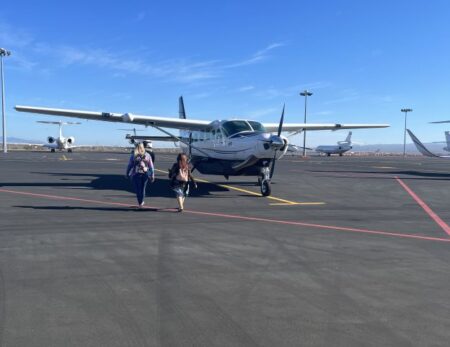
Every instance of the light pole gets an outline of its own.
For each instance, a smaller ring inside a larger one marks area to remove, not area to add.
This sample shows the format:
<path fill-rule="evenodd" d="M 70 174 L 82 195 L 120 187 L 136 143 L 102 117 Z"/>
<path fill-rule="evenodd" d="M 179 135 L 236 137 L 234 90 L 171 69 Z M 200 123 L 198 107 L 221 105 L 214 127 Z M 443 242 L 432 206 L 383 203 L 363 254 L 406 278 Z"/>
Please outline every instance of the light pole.
<path fill-rule="evenodd" d="M 300 92 L 300 95 L 305 97 L 305 104 L 304 119 L 304 123 L 306 124 L 307 106 L 307 97 L 313 95 L 313 93 L 308 91 L 309 90 L 305 90 L 302 92 Z M 306 157 L 306 129 L 304 130 L 303 149 L 303 157 Z"/>
<path fill-rule="evenodd" d="M 3 152 L 7 154 L 7 146 L 6 131 L 6 127 L 5 106 L 5 100 L 4 83 L 3 62 L 3 57 L 12 55 L 11 54 L 11 52 L 3 48 L 0 48 L 0 69 L 1 79 L 2 101 L 2 115 L 3 137 Z"/>
<path fill-rule="evenodd" d="M 403 156 L 406 157 L 406 137 L 407 119 L 407 114 L 408 112 L 412 112 L 413 110 L 409 108 L 404 108 L 400 111 L 405 113 L 404 131 L 404 141 L 403 152 Z"/>

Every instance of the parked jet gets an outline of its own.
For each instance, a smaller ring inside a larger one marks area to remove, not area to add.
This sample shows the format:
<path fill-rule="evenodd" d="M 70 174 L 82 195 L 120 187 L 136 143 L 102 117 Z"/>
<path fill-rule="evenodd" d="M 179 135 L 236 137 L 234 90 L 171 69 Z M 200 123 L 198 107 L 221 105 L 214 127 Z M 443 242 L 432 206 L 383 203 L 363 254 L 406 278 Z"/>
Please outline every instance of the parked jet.
<path fill-rule="evenodd" d="M 352 144 L 351 140 L 352 132 L 350 131 L 347 136 L 345 140 L 346 141 L 340 141 L 335 145 L 322 145 L 315 148 L 315 151 L 326 154 L 327 156 L 331 156 L 331 154 L 339 154 L 339 156 L 341 156 L 346 152 L 352 149 Z"/>
<path fill-rule="evenodd" d="M 422 155 L 430 157 L 446 158 L 450 158 L 450 156 L 440 156 L 433 153 L 429 151 L 417 137 L 408 129 L 406 130 L 414 143 L 417 149 Z"/>
<path fill-rule="evenodd" d="M 445 151 L 450 152 L 450 131 L 446 131 L 445 134 L 446 140 L 444 143 L 443 141 L 433 142 L 434 143 L 442 143 L 446 144 L 446 147 L 441 148 Z"/>
<path fill-rule="evenodd" d="M 112 122 L 120 122 L 145 125 L 159 130 L 166 135 L 165 141 L 179 141 L 183 150 L 190 156 L 193 169 L 197 169 L 201 174 L 220 175 L 225 177 L 241 175 L 257 176 L 263 197 L 271 194 L 271 180 L 274 173 L 276 160 L 281 158 L 287 151 L 289 140 L 281 133 L 308 130 L 331 130 L 365 128 L 382 128 L 390 126 L 386 124 L 291 124 L 284 124 L 284 106 L 279 123 L 261 123 L 253 120 L 239 119 L 215 120 L 202 120 L 186 119 L 186 115 L 182 96 L 179 100 L 179 118 L 171 118 L 165 117 L 114 113 L 38 107 L 28 106 L 15 106 L 16 111 Z M 169 128 L 182 130 L 179 137 L 162 128 Z M 147 140 L 154 140 L 150 135 Z"/>
<path fill-rule="evenodd" d="M 57 137 L 48 136 L 47 141 L 48 143 L 42 146 L 48 148 L 52 151 L 51 152 L 66 150 L 70 153 L 77 146 L 74 146 L 75 139 L 73 136 L 65 138 L 62 133 L 62 129 L 63 125 L 77 125 L 82 123 L 77 122 L 73 122 L 51 121 L 37 121 L 37 123 L 59 125 L 59 136 Z"/>

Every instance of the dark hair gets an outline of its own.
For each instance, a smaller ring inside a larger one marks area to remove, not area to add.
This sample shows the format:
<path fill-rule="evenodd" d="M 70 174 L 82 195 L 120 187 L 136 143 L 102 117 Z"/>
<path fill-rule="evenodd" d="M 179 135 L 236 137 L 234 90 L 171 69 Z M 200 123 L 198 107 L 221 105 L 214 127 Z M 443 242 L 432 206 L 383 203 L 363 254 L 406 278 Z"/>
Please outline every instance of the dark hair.
<path fill-rule="evenodd" d="M 180 168 L 185 169 L 188 167 L 188 159 L 187 155 L 183 153 L 179 153 L 177 157 L 177 162 Z"/>

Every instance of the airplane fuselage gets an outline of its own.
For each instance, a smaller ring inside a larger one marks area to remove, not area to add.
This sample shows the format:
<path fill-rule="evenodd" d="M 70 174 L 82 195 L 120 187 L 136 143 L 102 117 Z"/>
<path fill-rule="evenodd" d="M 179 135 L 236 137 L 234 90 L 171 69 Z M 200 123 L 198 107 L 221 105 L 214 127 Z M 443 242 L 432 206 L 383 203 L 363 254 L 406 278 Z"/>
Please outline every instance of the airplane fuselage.
<path fill-rule="evenodd" d="M 315 150 L 320 153 L 323 153 L 329 155 L 333 154 L 337 154 L 341 155 L 346 152 L 353 148 L 352 147 L 352 146 L 344 144 L 340 145 L 328 146 L 318 146 Z"/>

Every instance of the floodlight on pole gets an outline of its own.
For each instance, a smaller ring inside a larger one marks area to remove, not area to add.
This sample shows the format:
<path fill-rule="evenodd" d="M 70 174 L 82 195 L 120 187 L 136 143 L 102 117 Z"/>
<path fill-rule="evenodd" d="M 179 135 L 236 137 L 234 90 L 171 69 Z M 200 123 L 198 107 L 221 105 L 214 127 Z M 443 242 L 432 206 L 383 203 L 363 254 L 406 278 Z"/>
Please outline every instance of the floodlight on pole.
<path fill-rule="evenodd" d="M 404 141 L 403 152 L 403 156 L 406 157 L 406 138 L 407 120 L 407 114 L 408 112 L 412 112 L 413 110 L 409 108 L 404 108 L 400 110 L 405 114 L 404 127 Z"/>
<path fill-rule="evenodd" d="M 3 57 L 12 55 L 11 54 L 11 52 L 3 48 L 0 48 L 0 68 L 1 82 L 2 104 L 2 120 L 3 134 L 3 152 L 7 154 L 7 145 L 6 130 L 6 126 L 5 105 L 5 101 L 4 82 L 3 61 Z"/>
<path fill-rule="evenodd" d="M 313 95 L 313 93 L 308 91 L 309 90 L 305 90 L 302 92 L 300 92 L 300 95 L 305 97 L 305 101 L 304 116 L 304 122 L 306 125 L 307 116 L 306 118 L 307 112 L 307 97 Z M 307 156 L 306 155 L 306 129 L 304 130 L 303 149 L 303 157 Z"/>

